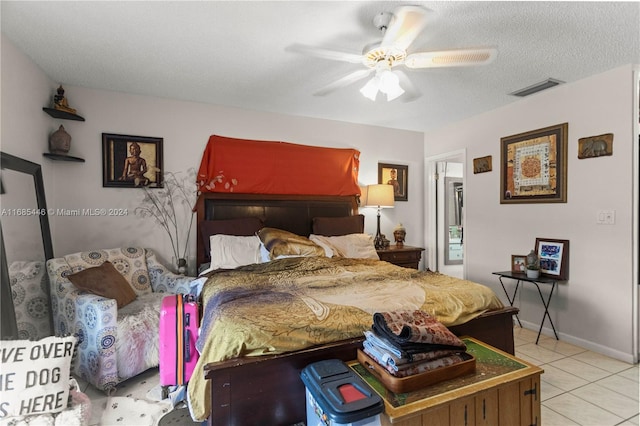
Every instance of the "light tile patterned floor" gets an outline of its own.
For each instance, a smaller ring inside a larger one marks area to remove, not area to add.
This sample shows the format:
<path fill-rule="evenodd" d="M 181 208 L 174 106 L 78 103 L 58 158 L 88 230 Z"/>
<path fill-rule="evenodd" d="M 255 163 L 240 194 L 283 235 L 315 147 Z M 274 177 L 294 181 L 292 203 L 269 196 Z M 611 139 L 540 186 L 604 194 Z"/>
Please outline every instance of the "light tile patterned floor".
<path fill-rule="evenodd" d="M 545 369 L 541 379 L 542 413 L 542 426 L 557 426 L 580 425 L 584 426 L 631 425 L 639 426 L 640 400 L 640 370 L 638 364 L 634 365 L 622 362 L 546 336 L 541 336 L 538 346 L 535 342 L 538 332 L 520 328 L 514 327 L 516 356 Z M 130 396 L 142 399 L 158 382 L 158 369 L 152 369 L 120 385 L 114 396 Z M 88 385 L 84 385 L 82 390 L 92 398 L 93 406 L 92 425 L 98 425 L 107 400 L 105 394 Z M 125 421 L 121 424 L 128 426 L 132 424 Z"/>
<path fill-rule="evenodd" d="M 546 336 L 541 336 L 538 346 L 535 343 L 537 332 L 515 326 L 514 331 L 516 356 L 544 369 L 541 379 L 542 425 L 551 426 L 581 425 L 585 426 L 628 425 L 639 425 L 640 402 L 640 366 L 622 362 Z"/>

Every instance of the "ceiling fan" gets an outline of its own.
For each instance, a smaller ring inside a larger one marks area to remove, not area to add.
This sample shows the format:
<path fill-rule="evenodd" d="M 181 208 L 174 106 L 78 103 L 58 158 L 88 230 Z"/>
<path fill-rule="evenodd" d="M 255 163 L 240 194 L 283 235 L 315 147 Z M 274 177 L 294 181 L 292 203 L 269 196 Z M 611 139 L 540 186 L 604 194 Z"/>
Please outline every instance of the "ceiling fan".
<path fill-rule="evenodd" d="M 388 102 L 397 98 L 407 91 L 413 95 L 408 97 L 411 101 L 420 95 L 404 72 L 398 68 L 403 66 L 410 70 L 441 67 L 454 67 L 482 65 L 492 62 L 497 54 L 497 49 L 493 47 L 467 48 L 438 51 L 429 51 L 408 53 L 407 49 L 425 27 L 427 13 L 431 10 L 418 6 L 400 6 L 393 13 L 381 12 L 374 17 L 373 23 L 383 34 L 383 40 L 365 46 L 362 54 L 349 53 L 311 46 L 296 44 L 289 46 L 287 50 L 326 59 L 361 64 L 364 68 L 351 73 L 316 91 L 314 95 L 323 96 L 375 74 L 360 90 L 363 95 L 372 100 L 376 99 L 378 92 L 385 93 Z"/>

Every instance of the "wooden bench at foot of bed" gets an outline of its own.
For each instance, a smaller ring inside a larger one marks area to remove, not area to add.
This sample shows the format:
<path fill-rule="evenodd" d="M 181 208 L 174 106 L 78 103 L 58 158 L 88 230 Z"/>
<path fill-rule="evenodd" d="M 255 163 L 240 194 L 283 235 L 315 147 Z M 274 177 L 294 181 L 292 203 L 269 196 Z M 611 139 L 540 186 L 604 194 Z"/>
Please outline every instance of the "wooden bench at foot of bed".
<path fill-rule="evenodd" d="M 333 343 L 294 352 L 279 355 L 241 358 L 209 364 L 205 366 L 205 377 L 211 381 L 211 398 L 212 414 L 209 419 L 208 424 L 225 426 L 240 425 L 292 425 L 306 420 L 305 389 L 300 377 L 301 370 L 310 363 L 325 359 L 338 359 L 348 361 L 356 359 L 356 350 L 362 347 L 363 337 Z M 487 312 L 464 324 L 449 327 L 457 336 L 470 336 L 511 354 L 514 354 L 513 323 L 513 315 L 518 313 L 518 308 L 509 307 Z"/>

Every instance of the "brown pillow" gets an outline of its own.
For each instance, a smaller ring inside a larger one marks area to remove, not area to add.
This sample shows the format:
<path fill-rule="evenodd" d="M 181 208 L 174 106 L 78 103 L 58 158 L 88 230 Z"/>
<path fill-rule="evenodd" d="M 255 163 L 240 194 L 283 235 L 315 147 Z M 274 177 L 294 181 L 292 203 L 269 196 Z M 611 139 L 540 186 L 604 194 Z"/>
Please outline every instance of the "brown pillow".
<path fill-rule="evenodd" d="M 364 215 L 360 214 L 359 215 L 340 217 L 315 217 L 312 222 L 313 228 L 313 234 L 325 236 L 339 236 L 360 233 L 364 233 Z"/>
<path fill-rule="evenodd" d="M 131 286 L 124 277 L 109 261 L 105 261 L 101 266 L 88 268 L 68 276 L 67 278 L 79 289 L 104 297 L 116 300 L 118 308 L 122 308 L 136 299 L 136 295 Z"/>
<path fill-rule="evenodd" d="M 259 231 L 258 236 L 270 254 L 270 259 L 275 259 L 281 256 L 325 256 L 325 250 L 321 247 L 305 237 L 294 234 L 290 232 L 278 229 L 265 227 Z"/>
<path fill-rule="evenodd" d="M 227 219 L 218 220 L 200 221 L 200 230 L 201 236 L 204 246 L 207 259 L 210 257 L 210 236 L 219 234 L 235 236 L 250 236 L 255 235 L 264 226 L 262 220 L 256 217 L 249 217 L 245 218 Z"/>

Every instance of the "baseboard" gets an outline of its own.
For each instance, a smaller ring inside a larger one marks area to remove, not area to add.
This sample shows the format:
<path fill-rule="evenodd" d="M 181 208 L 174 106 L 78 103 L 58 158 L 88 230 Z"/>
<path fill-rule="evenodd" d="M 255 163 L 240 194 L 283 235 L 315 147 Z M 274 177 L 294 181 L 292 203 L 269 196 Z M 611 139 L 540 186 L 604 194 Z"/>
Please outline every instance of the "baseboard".
<path fill-rule="evenodd" d="M 630 353 L 626 353 L 612 349 L 612 348 L 598 344 L 594 342 L 576 337 L 562 332 L 558 332 L 558 336 L 561 341 L 584 348 L 591 351 L 628 363 L 633 364 L 634 362 L 634 356 Z M 538 332 L 540 325 L 520 319 L 524 328 L 533 331 Z M 554 338 L 553 329 L 550 327 L 543 327 L 541 335 Z"/>

